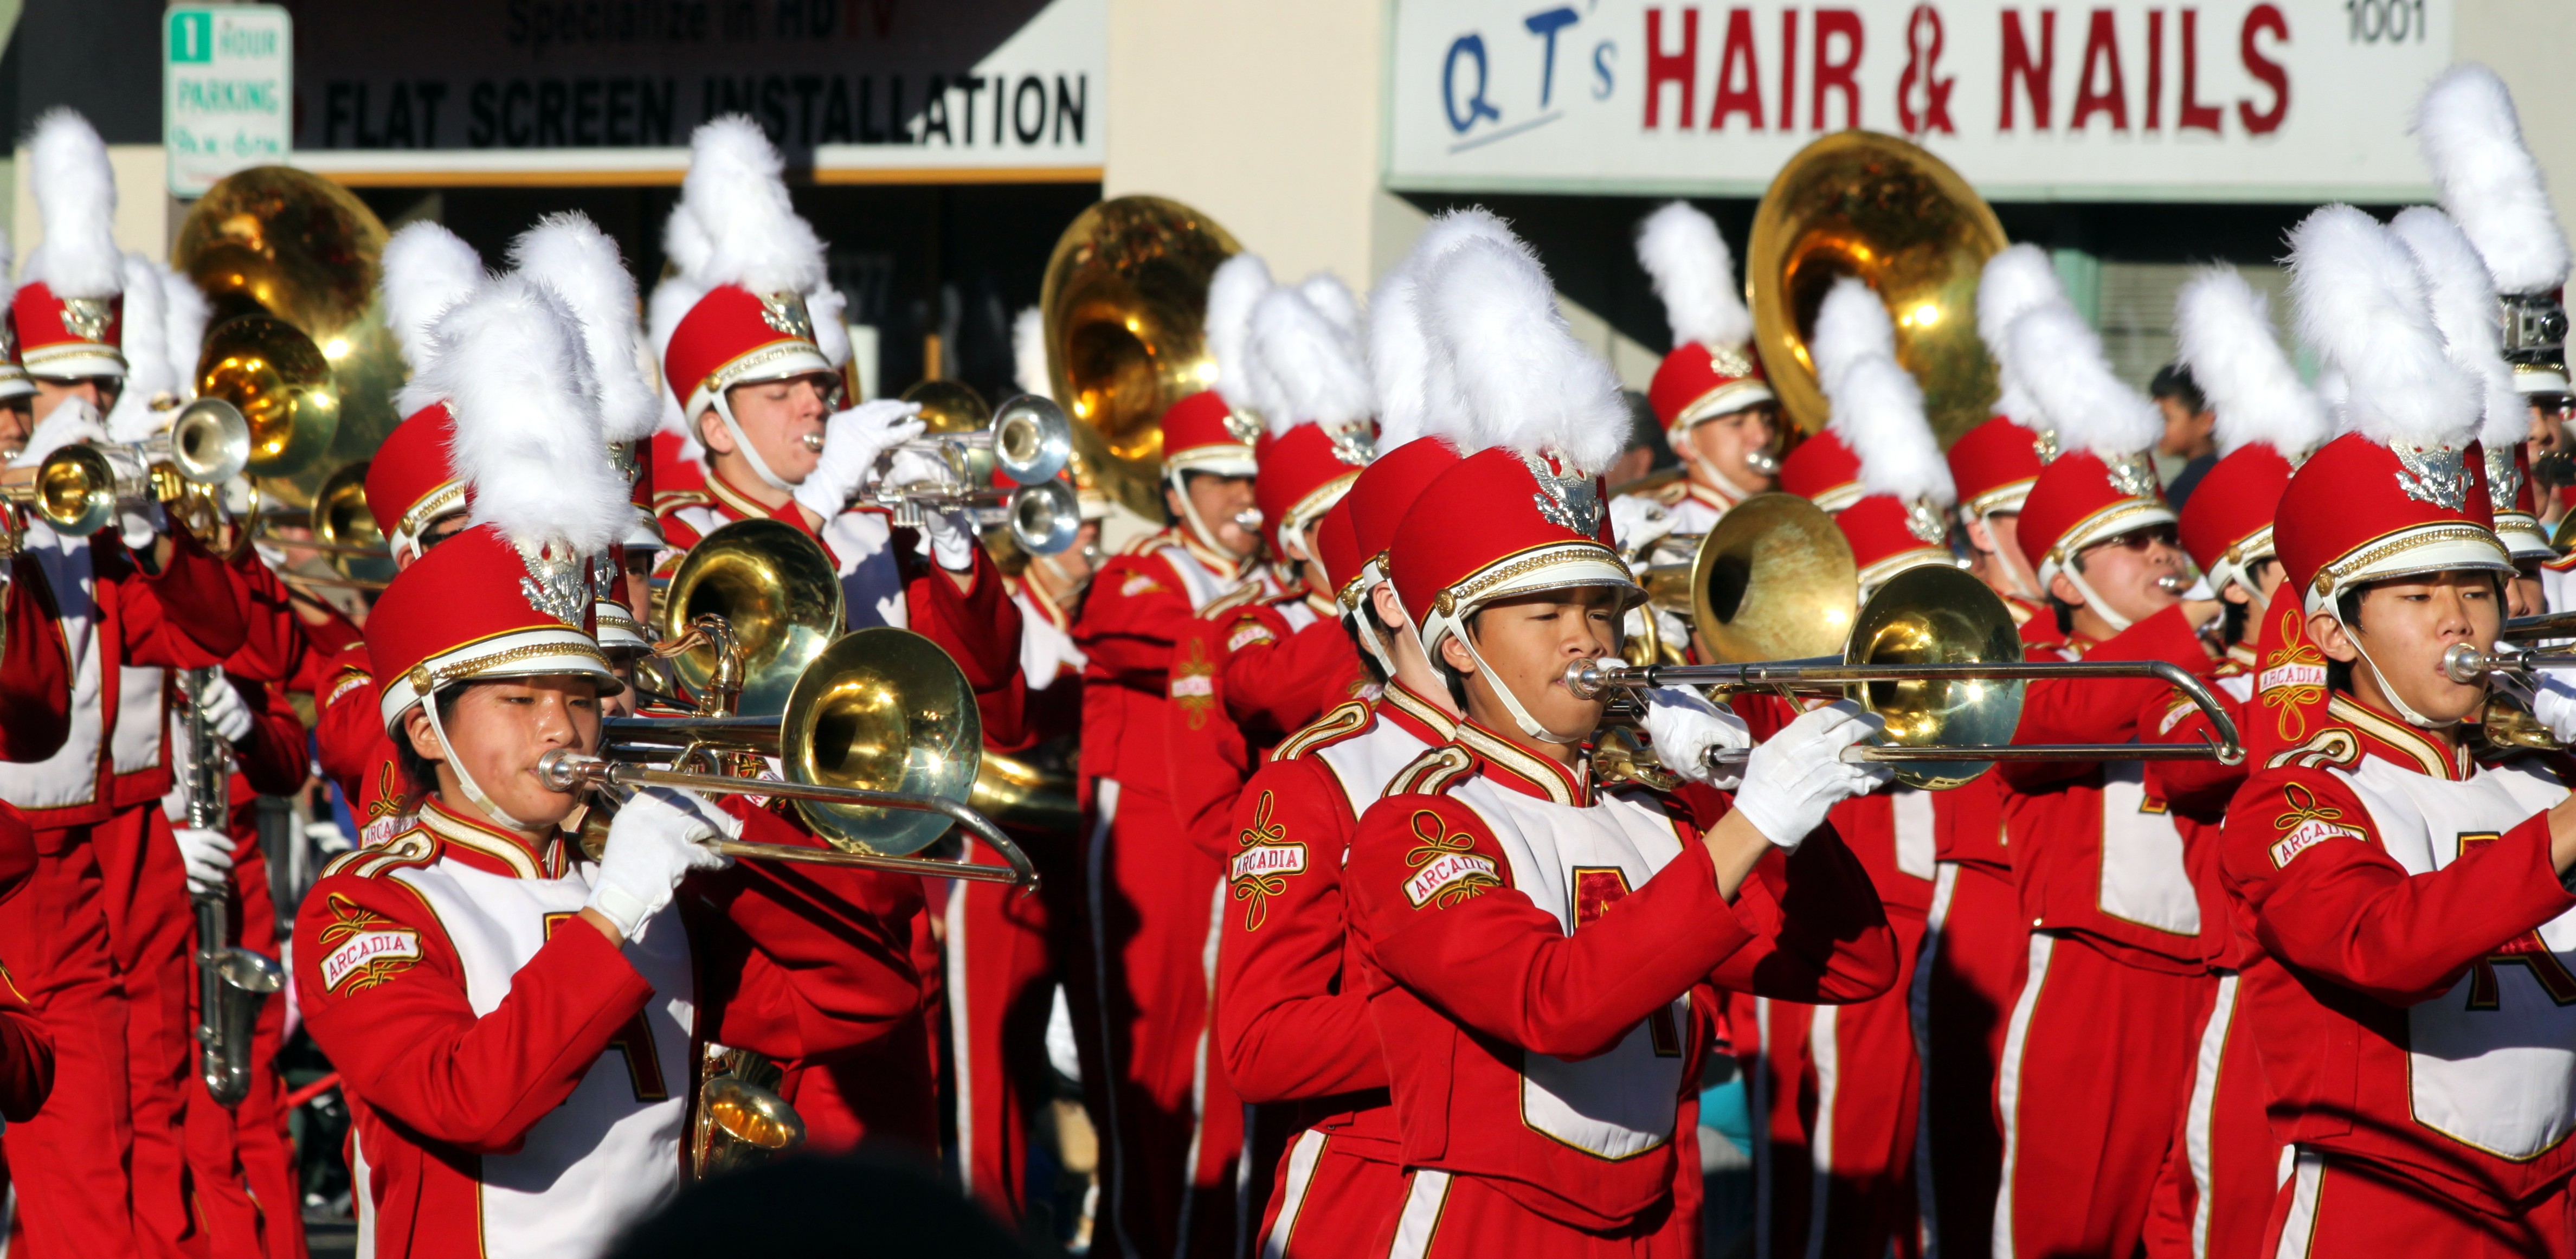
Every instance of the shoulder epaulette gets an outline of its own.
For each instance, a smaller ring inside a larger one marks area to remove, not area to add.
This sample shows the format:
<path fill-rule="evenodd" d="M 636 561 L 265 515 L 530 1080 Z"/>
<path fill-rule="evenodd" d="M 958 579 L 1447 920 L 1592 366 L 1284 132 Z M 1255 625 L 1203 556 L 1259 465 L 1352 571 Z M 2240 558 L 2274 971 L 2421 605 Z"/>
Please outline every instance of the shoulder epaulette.
<path fill-rule="evenodd" d="M 1367 701 L 1353 700 L 1336 706 L 1283 741 L 1272 753 L 1275 760 L 1295 759 L 1363 729 L 1370 723 L 1371 709 Z"/>
<path fill-rule="evenodd" d="M 670 490 L 655 493 L 653 500 L 653 510 L 657 516 L 679 509 L 696 506 L 707 506 L 713 504 L 714 500 L 712 495 L 703 490 Z"/>
<path fill-rule="evenodd" d="M 2328 726 L 2300 745 L 2282 750 L 2269 759 L 2266 768 L 2348 768 L 2358 762 L 2361 752 L 2358 739 L 2351 730 L 2340 726 Z"/>
<path fill-rule="evenodd" d="M 1678 478 L 1670 482 L 1649 491 L 1647 496 L 1660 505 L 1668 507 L 1677 505 L 1689 497 L 1690 487 L 1686 478 Z"/>
<path fill-rule="evenodd" d="M 425 864 L 436 858 L 437 840 L 426 828 L 414 825 L 389 838 L 380 844 L 351 850 L 336 857 L 321 870 L 320 878 L 345 873 L 361 878 L 376 877 L 396 867 Z"/>
<path fill-rule="evenodd" d="M 1399 771 L 1391 778 L 1381 796 L 1416 794 L 1442 794 L 1455 782 L 1469 773 L 1473 765 L 1473 757 L 1457 745 L 1445 745 L 1426 752 Z"/>
<path fill-rule="evenodd" d="M 1257 582 L 1245 584 L 1210 601 L 1199 614 L 1202 618 L 1213 621 L 1222 619 L 1227 614 L 1247 606 L 1266 602 L 1267 590 Z"/>
<path fill-rule="evenodd" d="M 1156 530 L 1139 536 L 1118 550 L 1119 555 L 1143 556 L 1172 544 L 1170 528 Z"/>

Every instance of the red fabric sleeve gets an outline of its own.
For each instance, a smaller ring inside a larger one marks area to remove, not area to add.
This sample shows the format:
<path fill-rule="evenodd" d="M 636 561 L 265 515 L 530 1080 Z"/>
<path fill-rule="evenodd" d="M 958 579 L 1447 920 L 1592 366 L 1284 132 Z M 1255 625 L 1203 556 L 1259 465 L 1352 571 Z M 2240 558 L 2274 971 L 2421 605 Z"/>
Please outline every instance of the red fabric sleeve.
<path fill-rule="evenodd" d="M 35 870 L 38 858 L 32 829 L 22 814 L 13 806 L 0 801 L 0 904 L 4 904 L 24 887 Z"/>
<path fill-rule="evenodd" d="M 5 617 L 6 650 L 0 650 L 0 762 L 41 762 L 59 751 L 68 736 L 72 663 L 44 570 L 32 555 L 21 554 L 14 560 L 6 590 L 0 590 L 0 617 Z"/>
<path fill-rule="evenodd" d="M 2223 875 L 2253 918 L 2255 934 L 2266 950 L 2285 963 L 2390 1005 L 2409 1006 L 2447 993 L 2472 964 L 2576 905 L 2551 865 L 2548 814 L 2538 814 L 2437 871 L 2412 875 L 2385 851 L 2366 806 L 2338 777 L 2324 770 L 2291 768 L 2266 771 L 2250 780 L 2231 805 L 2223 836 Z"/>
<path fill-rule="evenodd" d="M 2217 817 L 2246 779 L 2249 767 L 2246 761 L 2230 766 L 2213 759 L 2144 762 L 2146 791 L 2188 815 Z M 2139 741 L 2188 745 L 2220 742 L 2216 728 L 2192 701 L 2167 689 L 2166 694 L 2150 699 L 2137 718 Z M 2241 739 L 2250 715 L 2226 693 L 2213 687 L 2212 694 L 2238 725 Z"/>
<path fill-rule="evenodd" d="M 2020 722 L 2012 743 L 2123 743 L 2137 734 L 2140 709 L 2172 691 L 2166 683 L 2152 678 L 2131 679 L 2055 679 L 2030 682 L 2026 688 Z M 2147 618 L 2083 653 L 2089 661 L 2165 661 L 2204 675 L 2213 663 L 2177 604 Z M 2095 773 L 2100 763 L 2087 761 L 2000 762 L 1995 770 L 2011 788 L 2029 794 L 2059 781 Z"/>
<path fill-rule="evenodd" d="M 1232 870 L 1230 902 L 1220 921 L 1217 1033 L 1227 1077 L 1247 1103 L 1292 1102 L 1389 1085 L 1387 1068 L 1369 1015 L 1366 990 L 1346 963 L 1348 949 L 1341 859 L 1354 829 L 1344 791 L 1329 769 L 1315 759 L 1271 761 L 1244 788 L 1231 820 L 1239 839 L 1235 852 L 1249 856 Z"/>
<path fill-rule="evenodd" d="M 923 901 L 920 878 L 846 867 L 740 859 L 723 872 L 698 877 L 684 889 L 699 961 L 706 1038 L 783 1059 L 811 1058 L 852 1048 L 880 1037 L 913 1013 L 921 1003 L 921 979 L 907 950 Z M 819 848 L 823 844 L 798 826 L 732 796 L 725 806 L 746 820 L 745 840 Z"/>
<path fill-rule="evenodd" d="M 239 575 L 207 552 L 181 529 L 173 532 L 172 556 L 167 567 L 157 574 L 145 573 L 121 544 L 93 539 L 94 571 L 104 581 L 112 570 L 118 574 L 127 659 L 132 663 L 177 668 L 211 667 L 243 648 L 247 637 Z M 110 551 L 118 558 L 105 562 Z"/>
<path fill-rule="evenodd" d="M 294 610 L 289 589 L 258 559 L 255 549 L 245 547 L 243 554 L 229 565 L 244 624 L 244 643 L 226 662 L 226 670 L 260 682 L 284 682 L 299 672 L 311 647 L 306 628 Z"/>
<path fill-rule="evenodd" d="M 1236 844 L 1232 815 L 1258 759 L 1244 724 L 1234 717 L 1228 675 L 1230 634 L 1242 625 L 1260 625 L 1258 618 L 1228 619 L 1222 622 L 1195 617 L 1180 626 L 1170 657 L 1174 663 L 1168 678 L 1171 702 L 1162 706 L 1163 748 L 1173 812 L 1185 838 L 1220 862 L 1229 860 Z M 1265 746 L 1277 737 L 1277 732 L 1265 732 Z"/>
<path fill-rule="evenodd" d="M 921 571 L 906 582 L 906 608 L 910 625 L 945 649 L 957 663 L 976 695 L 986 745 L 1003 752 L 1021 751 L 1034 741 L 1027 722 L 1027 681 L 1020 669 L 1021 613 L 989 556 L 977 545 L 969 588 L 961 592 L 950 574 L 933 564 L 913 565 Z"/>
<path fill-rule="evenodd" d="M 370 673 L 369 661 L 363 644 L 353 644 L 319 671 L 325 679 L 315 697 L 317 714 L 313 732 L 318 765 L 340 789 L 361 828 L 378 817 L 403 814 L 415 789 L 400 772 L 393 742 L 384 731 L 377 686 Z"/>
<path fill-rule="evenodd" d="M 1225 682 L 1229 710 L 1240 720 L 1283 732 L 1296 731 L 1312 721 L 1333 704 L 1352 698 L 1352 684 L 1364 675 L 1356 650 L 1338 619 L 1324 618 L 1296 631 L 1236 649 L 1227 664 Z M 1274 621 L 1278 615 L 1265 608 Z"/>
<path fill-rule="evenodd" d="M 0 1117 L 15 1123 L 33 1119 L 49 1095 L 53 1080 L 54 1052 L 51 1037 L 4 967 L 0 967 Z"/>
<path fill-rule="evenodd" d="M 1445 796 L 1397 795 L 1379 800 L 1361 820 L 1346 869 L 1351 920 L 1368 958 L 1392 979 L 1463 1025 L 1532 1052 L 1575 1061 L 1607 1051 L 1649 1014 L 1687 992 L 1754 939 L 1752 931 L 1720 895 L 1706 846 L 1694 843 L 1655 876 L 1572 935 L 1510 883 L 1509 859 L 1474 809 Z"/>
<path fill-rule="evenodd" d="M 271 685 L 228 674 L 226 680 L 236 687 L 255 714 L 253 730 L 248 740 L 235 746 L 236 767 L 254 795 L 288 796 L 302 787 L 311 769 L 305 730 L 282 685 Z"/>
<path fill-rule="evenodd" d="M 296 990 L 311 1035 L 358 1098 L 431 1140 L 485 1155 L 514 1151 L 532 1126 L 564 1102 L 653 990 L 618 949 L 586 922 L 569 918 L 512 978 L 510 991 L 491 1013 L 477 1017 L 469 1001 L 463 969 L 426 905 L 392 881 L 338 875 L 320 880 L 302 903 L 295 940 Z M 413 958 L 396 948 L 325 981 L 323 967 L 335 948 L 366 932 L 409 945 Z"/>
<path fill-rule="evenodd" d="M 1830 825 L 1811 834 L 1792 855 L 1775 850 L 1763 857 L 1740 889 L 1734 911 L 1756 938 L 1724 961 L 1709 977 L 1720 988 L 1812 1004 L 1841 1004 L 1871 999 L 1887 992 L 1898 981 L 1898 950 L 1881 901 L 1866 869 Z"/>
<path fill-rule="evenodd" d="M 1195 618 L 1186 595 L 1164 561 L 1157 557 L 1120 555 L 1106 561 L 1092 584 L 1075 627 L 1075 640 L 1090 662 L 1087 677 L 1150 689 L 1159 689 L 1179 633 Z"/>

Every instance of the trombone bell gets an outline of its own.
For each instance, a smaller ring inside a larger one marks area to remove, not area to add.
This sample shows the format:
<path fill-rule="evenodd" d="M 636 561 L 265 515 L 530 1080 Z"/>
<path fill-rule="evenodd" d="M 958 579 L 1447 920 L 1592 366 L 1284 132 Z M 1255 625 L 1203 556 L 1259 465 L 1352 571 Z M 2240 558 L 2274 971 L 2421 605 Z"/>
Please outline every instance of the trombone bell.
<path fill-rule="evenodd" d="M 981 748 L 980 718 L 970 686 L 952 659 L 927 638 L 891 627 L 873 627 L 845 635 L 814 659 L 788 698 L 779 751 L 791 782 L 967 801 L 975 781 Z M 844 851 L 903 856 L 922 851 L 949 829 L 950 820 L 942 814 L 799 799 L 798 808 L 820 837 Z"/>
<path fill-rule="evenodd" d="M 658 629 L 662 639 L 682 639 L 700 615 L 717 614 L 731 627 L 742 650 L 745 673 L 739 712 L 770 717 L 785 711 L 801 672 L 829 646 L 843 624 L 843 592 L 833 563 L 813 537 L 776 520 L 752 519 L 729 523 L 707 534 L 684 558 L 665 592 Z M 696 646 L 671 658 L 679 683 L 694 697 L 714 678 L 719 662 L 716 646 Z"/>

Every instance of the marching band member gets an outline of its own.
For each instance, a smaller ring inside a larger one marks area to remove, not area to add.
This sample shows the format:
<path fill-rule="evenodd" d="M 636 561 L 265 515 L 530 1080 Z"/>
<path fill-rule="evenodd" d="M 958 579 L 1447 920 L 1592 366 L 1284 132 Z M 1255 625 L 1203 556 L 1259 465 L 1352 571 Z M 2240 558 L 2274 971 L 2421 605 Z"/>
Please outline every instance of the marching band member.
<path fill-rule="evenodd" d="M 2176 303 L 2178 361 L 2187 366 L 2215 414 L 2216 459 L 2178 515 L 2180 541 L 2224 603 L 2224 657 L 2209 678 L 2211 691 L 2249 739 L 2266 714 L 2252 705 L 2260 631 L 2284 580 L 2275 542 L 2277 509 L 2295 467 L 2333 433 L 2324 403 L 2306 388 L 2277 342 L 2263 299 L 2232 268 L 2210 268 L 2187 282 Z M 2251 1256 L 2261 1247 L 2282 1150 L 2265 1116 L 2262 1067 L 2244 1022 L 2244 976 L 2261 958 L 2261 947 L 2232 913 L 2211 963 L 2216 982 L 2211 1008 L 2200 1025 L 2179 1112 L 2144 1229 L 2145 1252 L 2154 1257 Z M 2166 803 L 2205 882 L 2220 861 L 2220 831 L 2228 801 L 2246 778 L 2246 767 L 2207 760 L 2147 762 L 2145 791 Z M 2169 694 L 2152 701 L 2137 728 L 2140 741 L 2199 744 L 2218 737 L 2209 720 L 2189 700 Z"/>
<path fill-rule="evenodd" d="M 1910 1019 L 1914 992 L 1910 983 L 1863 1002 L 1817 1005 L 1755 997 L 1737 1004 L 1752 1014 L 1729 1029 L 1744 1066 L 1754 1118 L 1755 1255 L 1878 1256 L 1918 1234 L 1913 1196 L 1921 1067 Z M 1956 564 L 1945 542 L 1956 489 L 1924 414 L 1920 389 L 1893 357 L 1893 325 L 1874 291 L 1848 278 L 1830 290 L 1818 320 L 1816 361 L 1838 365 L 1829 393 L 1830 429 L 1857 457 L 1861 496 L 1833 517 L 1858 562 L 1858 596 L 1864 601 L 1895 575 L 1919 566 Z M 1828 821 L 1867 872 L 1896 939 L 1899 975 L 1912 975 L 1935 892 L 1935 851 L 1947 795 L 1899 786 L 1835 804 Z"/>
<path fill-rule="evenodd" d="M 2570 393 L 2561 332 L 2553 336 L 2547 320 L 2565 315 L 2558 295 L 2569 273 L 2569 250 L 2537 163 L 2526 148 L 2510 93 L 2490 69 L 2470 62 L 2453 68 L 2428 88 L 2418 107 L 2413 130 L 2439 190 L 2439 203 L 2472 244 L 2502 302 L 2490 301 L 2483 338 L 2501 332 L 2513 407 L 2490 406 L 2480 434 L 2495 511 L 2495 528 L 2522 573 L 2508 585 L 2509 616 L 2560 610 L 2566 571 L 2539 520 L 2530 470 L 2531 440 L 2542 428 L 2539 409 L 2563 407 Z M 2477 374 L 2492 382 L 2492 373 L 2482 365 Z"/>
<path fill-rule="evenodd" d="M 560 829 L 578 802 L 534 776 L 539 753 L 598 748 L 598 696 L 618 686 L 588 634 L 590 559 L 625 534 L 627 489 L 605 457 L 578 327 L 531 281 L 514 277 L 489 284 L 439 321 L 445 354 L 470 360 L 448 397 L 458 429 L 458 472 L 477 487 L 471 527 L 404 569 L 378 604 L 370 650 L 388 676 L 381 710 L 420 778 L 436 782 L 410 831 L 337 860 L 305 898 L 297 926 L 298 992 L 311 1033 L 342 1073 L 355 1116 L 351 1158 L 365 1243 L 376 1255 L 592 1254 L 675 1191 L 702 1039 L 794 1061 L 864 1041 L 913 1014 L 920 993 L 906 958 L 908 924 L 876 911 L 909 881 L 845 870 L 782 871 L 728 862 L 704 841 L 755 832 L 765 842 L 810 842 L 768 812 L 659 789 L 636 794 L 617 815 L 599 862 L 585 861 Z"/>
<path fill-rule="evenodd" d="M 165 925 L 167 907 L 183 900 L 179 854 L 157 804 L 170 787 L 164 668 L 212 667 L 242 645 L 244 630 L 237 591 L 224 566 L 182 531 L 154 535 L 148 522 L 129 518 L 91 538 L 65 538 L 38 522 L 27 527 L 26 547 L 44 569 L 74 670 L 71 736 L 54 755 L 36 764 L 0 766 L 0 793 L 37 828 L 38 873 L 0 921 L 0 955 L 20 960 L 22 983 L 55 1039 L 58 1087 L 45 1113 L 8 1131 L 27 1235 L 100 1254 L 169 1254 L 202 1244 L 189 1210 L 181 1121 L 187 1058 L 185 920 Z M 29 153 L 46 239 L 30 256 L 12 304 L 23 359 L 36 384 L 37 435 L 20 457 L 25 464 L 70 441 L 106 436 L 98 417 L 113 406 L 126 368 L 120 347 L 124 265 L 113 243 L 114 184 L 103 143 L 78 115 L 59 110 L 41 119 Z"/>
<path fill-rule="evenodd" d="M 1996 1090 L 2005 1146 L 1993 1227 L 1996 1256 L 2125 1253 L 2137 1244 L 2155 1177 L 2172 1134 L 2197 1027 L 2212 997 L 2209 963 L 2226 922 L 2216 888 L 2195 875 L 2192 855 L 2164 802 L 2145 795 L 2142 762 L 2053 762 L 1997 765 L 2022 915 L 2032 926 L 2026 971 L 2011 1016 Z M 2164 660 L 2198 673 L 2211 665 L 2196 628 L 2216 613 L 2217 601 L 2185 603 L 2165 579 L 2181 582 L 2187 564 L 2145 454 L 2163 427 L 2154 406 L 2111 376 L 2096 337 L 2069 305 L 2048 302 L 2023 314 L 2009 330 L 2023 382 L 2061 447 L 2025 500 L 2017 539 L 2069 631 L 2063 659 Z M 2163 682 L 2056 679 L 2029 683 L 2015 742 L 2125 742 L 2136 733 L 2139 711 L 2166 692 Z"/>
<path fill-rule="evenodd" d="M 1209 291 L 1208 341 L 1220 371 L 1218 387 L 1178 400 L 1160 418 L 1166 505 L 1175 523 L 1130 544 L 1103 564 L 1086 597 L 1075 640 L 1086 657 L 1081 794 L 1085 805 L 1084 874 L 1089 957 L 1079 964 L 1067 991 L 1083 1042 L 1082 1081 L 1104 1144 L 1098 1219 L 1119 1248 L 1149 1255 L 1175 1250 L 1194 1185 L 1190 1140 L 1198 1119 L 1191 1092 L 1209 996 L 1201 959 L 1208 943 L 1211 899 L 1221 891 L 1222 865 L 1188 842 L 1173 804 L 1166 735 L 1177 642 L 1199 610 L 1242 585 L 1266 583 L 1252 521 L 1257 418 L 1233 405 L 1243 393 L 1244 346 L 1251 309 L 1271 283 L 1258 258 L 1241 254 L 1220 266 Z"/>
<path fill-rule="evenodd" d="M 1739 294 L 1731 253 L 1711 218 L 1687 202 L 1675 200 L 1640 222 L 1635 244 L 1638 261 L 1649 274 L 1673 332 L 1674 347 L 1662 360 L 1649 386 L 1648 401 L 1683 465 L 1684 477 L 1647 495 L 1624 495 L 1614 502 L 1614 526 L 1623 550 L 1636 555 L 1664 533 L 1704 534 L 1733 503 L 1770 488 L 1778 464 L 1771 453 L 1778 437 L 1777 402 L 1752 345 L 1753 321 Z"/>
<path fill-rule="evenodd" d="M 2454 645 L 2485 648 L 2500 629 L 2499 586 L 2514 570 L 2484 521 L 2487 500 L 2473 450 L 2480 412 L 2474 379 L 2446 360 L 2403 252 L 2366 214 L 2338 205 L 2314 213 L 2291 234 L 2300 334 L 2348 377 L 2347 433 L 2326 444 L 2291 477 L 2274 530 L 2286 576 L 2281 602 L 2267 613 L 2259 691 L 2277 747 L 2236 795 L 2224 831 L 2224 882 L 2265 958 L 2243 975 L 2243 1014 L 2261 1055 L 2273 1129 L 2292 1143 L 2263 1242 L 2275 1254 L 2559 1256 L 2575 1244 L 2567 1202 L 2571 1087 L 2576 907 L 2576 824 L 2562 756 L 2473 749 L 2468 737 L 2489 697 L 2486 684 L 2454 681 L 2441 662 Z M 2574 735 L 2555 680 L 2537 698 L 2543 720 Z"/>
<path fill-rule="evenodd" d="M 1462 405 L 1506 444 L 1467 456 L 1413 503 L 1391 547 L 1390 570 L 1427 653 L 1466 712 L 1454 739 L 1403 768 L 1359 821 L 1344 868 L 1346 905 L 1394 1098 L 1405 1197 L 1381 1234 L 1393 1255 L 1696 1253 L 1695 1103 L 1700 1059 L 1711 1039 L 1716 987 L 1849 1000 L 1884 992 L 1894 980 L 1894 950 L 1864 876 L 1822 824 L 1827 805 L 1884 781 L 1884 771 L 1838 760 L 1873 724 L 1842 707 L 1808 716 L 1754 755 L 1734 803 L 1696 787 L 1674 796 L 1596 786 L 1583 751 L 1605 707 L 1564 688 L 1567 666 L 1615 654 L 1619 613 L 1642 594 L 1606 537 L 1595 467 L 1616 456 L 1626 427 L 1614 380 L 1567 335 L 1545 276 L 1523 250 L 1488 239 L 1461 243 L 1420 278 L 1432 332 L 1457 361 Z"/>

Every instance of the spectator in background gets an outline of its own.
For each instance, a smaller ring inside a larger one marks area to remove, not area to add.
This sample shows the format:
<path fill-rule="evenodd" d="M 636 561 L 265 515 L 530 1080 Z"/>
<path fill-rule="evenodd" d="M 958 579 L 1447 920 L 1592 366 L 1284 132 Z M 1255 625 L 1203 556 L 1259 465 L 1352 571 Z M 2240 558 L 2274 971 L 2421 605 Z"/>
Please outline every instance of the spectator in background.
<path fill-rule="evenodd" d="M 1667 442 L 1661 427 L 1643 393 L 1626 389 L 1623 393 L 1632 413 L 1628 446 L 1605 474 L 1605 484 L 1614 489 L 1658 472 L 1680 467 L 1680 461 Z"/>
<path fill-rule="evenodd" d="M 2170 362 L 2157 371 L 2149 390 L 2164 418 L 2165 430 L 2157 445 L 2158 454 L 2184 459 L 2184 466 L 2166 488 L 2166 497 L 2174 509 L 2179 511 L 2198 482 L 2216 462 L 2217 453 L 2213 434 L 2215 415 L 2187 368 Z"/>

